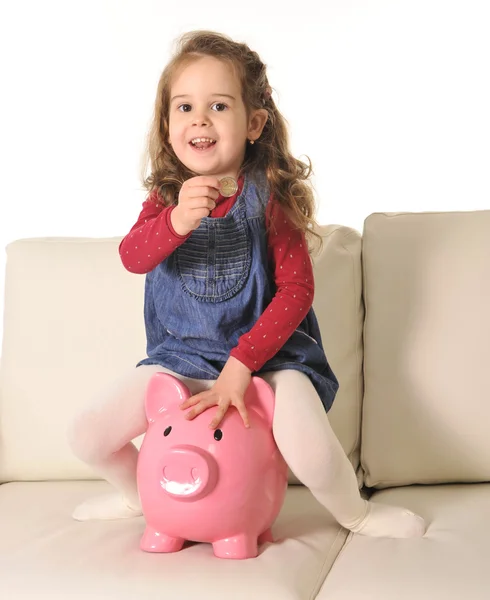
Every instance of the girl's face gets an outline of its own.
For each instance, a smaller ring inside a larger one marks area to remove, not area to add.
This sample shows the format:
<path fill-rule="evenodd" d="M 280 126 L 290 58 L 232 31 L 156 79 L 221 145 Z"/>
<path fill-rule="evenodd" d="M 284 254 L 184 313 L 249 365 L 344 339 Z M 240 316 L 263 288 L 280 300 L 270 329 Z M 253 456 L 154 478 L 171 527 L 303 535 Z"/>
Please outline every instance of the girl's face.
<path fill-rule="evenodd" d="M 237 177 L 241 165 L 244 159 L 247 139 L 258 139 L 267 119 L 267 110 L 256 110 L 248 117 L 243 103 L 240 83 L 231 65 L 212 57 L 204 56 L 194 61 L 178 72 L 172 83 L 170 93 L 169 126 L 169 140 L 178 159 L 189 169 L 199 175 L 228 176 Z"/>

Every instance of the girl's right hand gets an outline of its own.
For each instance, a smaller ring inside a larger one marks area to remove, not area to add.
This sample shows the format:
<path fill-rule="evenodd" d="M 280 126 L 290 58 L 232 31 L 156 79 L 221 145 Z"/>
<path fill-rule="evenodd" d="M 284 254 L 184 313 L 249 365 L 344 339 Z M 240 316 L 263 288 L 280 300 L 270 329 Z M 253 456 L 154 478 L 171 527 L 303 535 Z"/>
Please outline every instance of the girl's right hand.
<path fill-rule="evenodd" d="M 172 225 L 176 233 L 180 235 L 186 235 L 191 231 L 198 228 L 203 217 L 207 217 L 216 206 L 215 202 L 219 196 L 219 178 L 211 176 L 196 176 L 185 181 L 180 190 L 177 206 L 173 209 L 170 216 Z"/>

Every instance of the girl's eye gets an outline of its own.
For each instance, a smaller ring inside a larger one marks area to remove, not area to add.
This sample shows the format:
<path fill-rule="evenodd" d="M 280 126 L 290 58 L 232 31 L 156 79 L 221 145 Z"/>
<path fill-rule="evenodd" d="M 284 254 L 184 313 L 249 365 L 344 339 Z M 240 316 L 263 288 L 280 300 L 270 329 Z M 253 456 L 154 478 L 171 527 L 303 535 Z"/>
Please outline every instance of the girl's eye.
<path fill-rule="evenodd" d="M 191 110 L 191 106 L 188 104 L 183 104 L 178 107 L 178 109 L 179 111 L 184 112 L 188 112 Z"/>
<path fill-rule="evenodd" d="M 222 111 L 226 110 L 227 106 L 223 103 L 219 103 L 219 102 L 212 105 L 212 109 L 218 112 L 222 112 Z"/>

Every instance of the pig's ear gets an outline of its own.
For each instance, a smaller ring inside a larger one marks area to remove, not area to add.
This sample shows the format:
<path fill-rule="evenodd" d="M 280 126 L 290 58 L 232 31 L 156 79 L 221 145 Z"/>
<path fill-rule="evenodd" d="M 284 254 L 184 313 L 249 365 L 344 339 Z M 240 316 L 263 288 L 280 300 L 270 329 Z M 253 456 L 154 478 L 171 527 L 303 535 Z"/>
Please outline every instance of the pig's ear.
<path fill-rule="evenodd" d="M 266 421 L 272 428 L 273 417 L 274 413 L 275 399 L 274 393 L 270 385 L 263 379 L 257 376 L 252 378 L 244 398 L 246 407 L 257 411 Z"/>
<path fill-rule="evenodd" d="M 187 387 L 179 380 L 175 377 L 166 373 L 157 373 L 152 376 L 147 387 L 145 401 L 145 410 L 148 421 L 154 421 L 160 415 L 169 410 L 174 409 L 191 395 Z"/>

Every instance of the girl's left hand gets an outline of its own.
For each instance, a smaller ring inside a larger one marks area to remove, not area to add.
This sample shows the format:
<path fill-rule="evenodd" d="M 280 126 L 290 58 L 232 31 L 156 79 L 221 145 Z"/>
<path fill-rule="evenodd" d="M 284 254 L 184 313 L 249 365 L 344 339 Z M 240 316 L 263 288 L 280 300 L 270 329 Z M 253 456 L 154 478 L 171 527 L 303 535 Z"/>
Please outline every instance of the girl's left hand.
<path fill-rule="evenodd" d="M 245 427 L 250 427 L 248 415 L 244 401 L 244 396 L 249 384 L 251 380 L 251 371 L 242 363 L 233 357 L 230 357 L 224 367 L 220 375 L 211 389 L 192 396 L 180 405 L 181 411 L 191 407 L 193 408 L 185 415 L 185 419 L 192 419 L 212 406 L 218 405 L 218 409 L 209 425 L 210 429 L 216 429 L 223 419 L 229 407 L 233 406 L 237 409 L 243 420 Z"/>

